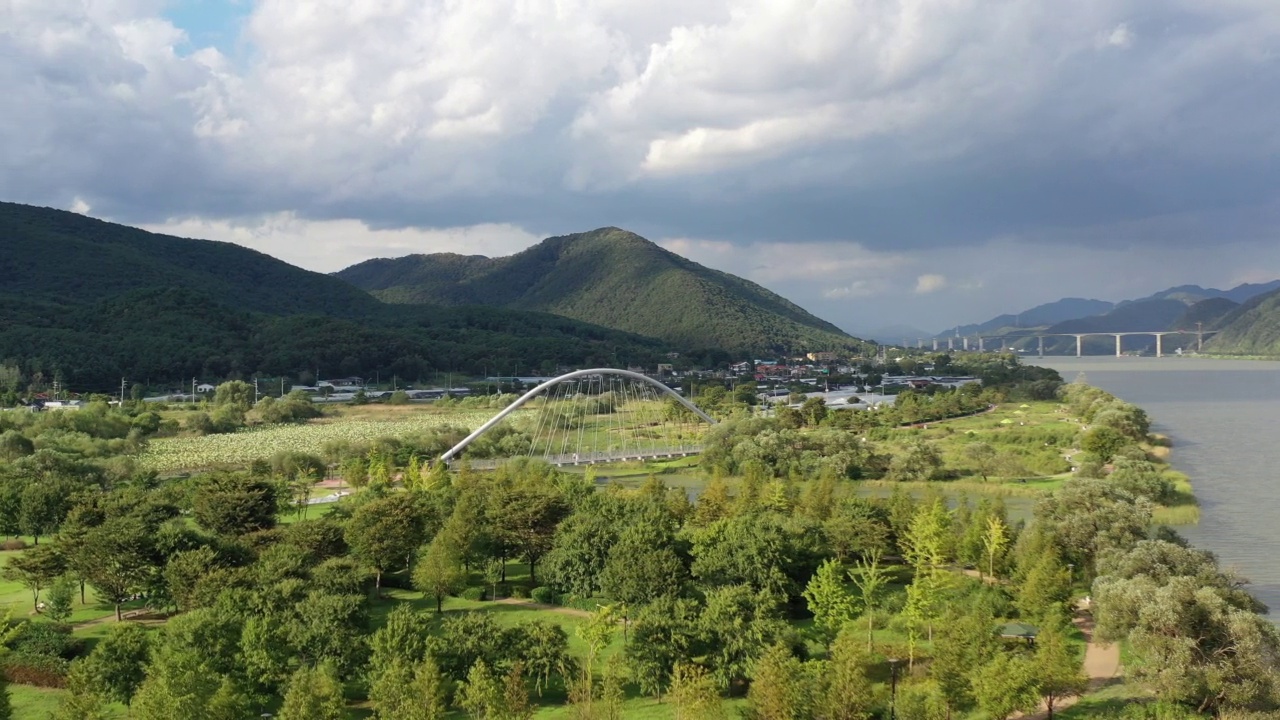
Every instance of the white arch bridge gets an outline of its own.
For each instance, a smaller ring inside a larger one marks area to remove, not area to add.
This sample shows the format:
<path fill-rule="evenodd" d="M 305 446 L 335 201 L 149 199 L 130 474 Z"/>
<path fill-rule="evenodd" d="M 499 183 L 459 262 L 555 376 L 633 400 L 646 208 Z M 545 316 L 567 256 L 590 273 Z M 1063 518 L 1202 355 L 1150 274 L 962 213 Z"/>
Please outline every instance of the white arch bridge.
<path fill-rule="evenodd" d="M 490 468 L 513 457 L 533 457 L 560 466 L 681 457 L 700 453 L 702 433 L 717 421 L 673 389 L 646 375 L 622 369 L 600 368 L 569 372 L 529 390 L 438 458 L 446 464 L 464 457 L 474 469 Z"/>

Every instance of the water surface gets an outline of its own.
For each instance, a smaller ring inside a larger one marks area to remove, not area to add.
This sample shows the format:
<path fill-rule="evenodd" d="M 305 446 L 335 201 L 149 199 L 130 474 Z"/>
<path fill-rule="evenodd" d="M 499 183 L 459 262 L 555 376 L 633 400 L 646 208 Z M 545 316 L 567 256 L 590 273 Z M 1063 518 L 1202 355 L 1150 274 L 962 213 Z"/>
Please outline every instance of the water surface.
<path fill-rule="evenodd" d="M 1176 528 L 1196 546 L 1213 551 L 1226 566 L 1233 567 L 1252 581 L 1252 591 L 1280 616 L 1280 362 L 1215 360 L 1175 357 L 1157 358 L 1048 357 L 1027 359 L 1027 363 L 1056 368 L 1068 383 L 1083 371 L 1089 383 L 1144 408 L 1152 418 L 1154 430 L 1168 435 L 1175 441 L 1171 461 L 1173 466 L 1189 475 L 1201 505 L 1200 525 Z"/>

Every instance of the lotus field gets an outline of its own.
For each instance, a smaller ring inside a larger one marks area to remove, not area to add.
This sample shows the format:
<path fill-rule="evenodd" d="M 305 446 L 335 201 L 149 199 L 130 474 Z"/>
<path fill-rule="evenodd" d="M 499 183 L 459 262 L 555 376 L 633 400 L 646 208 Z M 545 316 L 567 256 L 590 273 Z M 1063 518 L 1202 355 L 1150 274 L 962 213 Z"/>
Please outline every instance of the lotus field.
<path fill-rule="evenodd" d="M 155 439 L 139 459 L 143 468 L 164 473 L 226 465 L 243 466 L 259 459 L 266 459 L 280 451 L 318 453 L 323 444 L 334 439 L 355 443 L 368 442 L 387 437 L 399 438 L 423 433 L 445 425 L 473 429 L 492 417 L 492 410 L 444 413 L 423 413 L 390 420 L 346 420 L 314 422 L 302 425 L 276 425 L 247 429 L 232 434 Z"/>

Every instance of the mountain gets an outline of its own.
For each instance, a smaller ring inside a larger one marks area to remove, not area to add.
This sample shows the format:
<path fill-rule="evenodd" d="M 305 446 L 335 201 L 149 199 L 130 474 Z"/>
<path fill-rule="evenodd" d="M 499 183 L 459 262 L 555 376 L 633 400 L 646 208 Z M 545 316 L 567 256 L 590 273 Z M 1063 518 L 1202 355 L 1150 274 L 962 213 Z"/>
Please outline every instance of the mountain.
<path fill-rule="evenodd" d="M 306 369 L 330 376 L 392 374 L 411 380 L 431 377 L 437 372 L 530 369 L 593 363 L 654 364 L 670 348 L 659 341 L 543 313 L 479 307 L 451 308 L 388 305 L 335 277 L 307 271 L 238 245 L 160 235 L 52 209 L 0 202 L 0 362 L 17 365 L 27 380 L 57 378 L 74 390 L 119 389 L 120 380 L 166 382 L 256 375 L 293 376 Z"/>
<path fill-rule="evenodd" d="M 892 345 L 912 345 L 920 338 L 932 338 L 935 334 L 907 325 L 891 325 L 872 330 L 853 329 L 853 333 L 859 337 L 879 344 Z"/>
<path fill-rule="evenodd" d="M 1204 348 L 1205 352 L 1229 355 L 1255 355 L 1280 356 L 1280 289 L 1252 298 L 1242 304 L 1218 322 L 1221 332 L 1209 339 Z"/>
<path fill-rule="evenodd" d="M 755 283 L 699 265 L 630 232 L 611 227 L 573 235 L 553 237 L 512 256 L 496 258 L 450 254 L 421 255 L 365 261 L 335 275 L 389 303 L 490 306 L 538 310 L 662 340 L 684 347 L 718 347 L 741 352 L 779 352 L 862 347 L 858 340 Z"/>
<path fill-rule="evenodd" d="M 1226 299 L 1238 304 L 1280 288 L 1280 279 L 1266 283 L 1252 284 L 1242 284 L 1228 290 L 1221 290 L 1214 288 L 1203 288 L 1197 285 L 1183 285 L 1164 290 L 1142 299 L 1170 299 L 1179 300 L 1191 305 L 1206 299 L 1219 298 Z"/>
<path fill-rule="evenodd" d="M 1044 327 L 1072 319 L 1103 314 L 1114 307 L 1113 303 L 1097 300 L 1078 298 L 1065 298 L 1053 302 L 1040 305 L 1020 313 L 1001 315 L 983 323 L 961 326 L 939 334 L 939 338 L 956 335 L 967 336 L 991 334 L 998 334 L 1001 330 L 1013 331 Z"/>
<path fill-rule="evenodd" d="M 1068 298 L 1039 306 L 1015 315 L 1002 315 L 980 324 L 962 326 L 940 334 L 939 339 L 950 335 L 995 337 L 1047 333 L 1123 332 L 1128 331 L 1194 329 L 1199 322 L 1206 329 L 1220 327 L 1238 304 L 1280 288 L 1280 279 L 1268 283 L 1242 284 L 1228 290 L 1189 285 L 1172 287 L 1143 298 L 1112 303 L 1104 301 Z M 1050 352 L 1074 352 L 1074 338 L 1045 338 L 1045 349 Z M 1114 346 L 1106 346 L 1107 339 L 1086 339 L 1085 345 L 1099 351 L 1111 351 Z M 1035 340 L 1009 338 L 1012 345 L 1025 349 L 1037 347 Z M 1136 347 L 1146 341 L 1141 338 L 1133 338 L 1124 341 Z"/>
<path fill-rule="evenodd" d="M 1197 302 L 1186 309 L 1185 313 L 1174 323 L 1174 327 L 1180 329 L 1191 329 L 1200 326 L 1206 329 L 1216 329 L 1221 321 L 1241 305 L 1225 297 L 1212 297 L 1207 299 Z"/>
<path fill-rule="evenodd" d="M 0 292 L 33 300 L 80 303 L 97 301 L 134 290 L 161 287 L 179 287 L 209 296 L 237 309 L 279 314 L 300 313 L 358 317 L 381 313 L 380 304 L 357 289 L 328 275 L 306 271 L 264 254 L 231 243 L 174 238 L 54 209 L 0 203 L 0 277 L 4 277 Z"/>
<path fill-rule="evenodd" d="M 1082 318 L 1067 320 L 1050 326 L 1045 332 L 1050 333 L 1123 332 L 1130 331 L 1158 331 L 1171 329 L 1174 323 L 1186 313 L 1187 305 L 1181 301 L 1169 299 L 1155 299 L 1124 303 L 1103 314 Z"/>

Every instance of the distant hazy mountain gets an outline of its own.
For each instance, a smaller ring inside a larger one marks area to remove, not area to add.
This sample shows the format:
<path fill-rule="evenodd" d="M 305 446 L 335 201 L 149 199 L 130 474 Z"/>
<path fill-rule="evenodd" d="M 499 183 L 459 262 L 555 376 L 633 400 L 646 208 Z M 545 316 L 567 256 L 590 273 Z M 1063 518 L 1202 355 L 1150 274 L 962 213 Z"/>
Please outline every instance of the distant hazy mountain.
<path fill-rule="evenodd" d="M 1207 342 L 1204 351 L 1212 353 L 1242 355 L 1280 355 L 1280 289 L 1269 293 L 1251 298 L 1219 321 L 1222 331 Z"/>
<path fill-rule="evenodd" d="M 934 333 L 907 325 L 891 325 L 872 330 L 854 329 L 853 334 L 858 337 L 881 344 L 898 345 L 905 343 L 912 345 L 919 339 L 930 339 L 934 337 Z"/>
<path fill-rule="evenodd" d="M 1189 305 L 1211 298 L 1222 298 L 1230 300 L 1235 303 L 1242 303 L 1252 298 L 1275 290 L 1280 289 L 1280 279 L 1266 283 L 1254 284 L 1242 284 L 1228 290 L 1221 290 L 1214 288 L 1204 288 L 1197 285 L 1184 285 L 1167 289 L 1140 300 L 1155 299 L 1171 299 L 1183 301 Z"/>
<path fill-rule="evenodd" d="M 1045 333 L 1125 332 L 1130 331 L 1159 331 L 1172 329 L 1175 322 L 1187 312 L 1188 307 L 1183 301 L 1166 299 L 1155 299 L 1130 302 L 1118 306 L 1106 313 L 1089 317 L 1072 319 L 1055 324 L 1046 329 Z"/>
<path fill-rule="evenodd" d="M 1113 332 L 1155 330 L 1193 329 L 1199 321 L 1207 330 L 1222 320 L 1240 303 L 1280 288 L 1280 279 L 1269 283 L 1243 284 L 1227 290 L 1190 285 L 1172 287 L 1143 298 L 1112 303 L 1104 301 L 1068 298 L 1036 307 L 1019 314 L 1005 314 L 980 324 L 960 326 L 958 334 L 993 336 L 1022 334 L 1032 329 L 1048 333 L 1065 332 Z M 939 337 L 956 334 L 956 329 L 939 333 Z"/>
<path fill-rule="evenodd" d="M 633 233 L 616 228 L 604 228 L 590 232 L 550 238 L 516 255 L 498 258 L 441 254 L 370 260 L 340 271 L 337 276 L 392 304 L 482 305 L 542 311 L 671 342 L 684 347 L 715 347 L 736 351 L 820 350 L 861 347 L 858 340 L 755 283 L 705 267 L 666 250 Z"/>
<path fill-rule="evenodd" d="M 962 326 L 938 334 L 939 338 L 958 334 L 966 336 L 999 333 L 1003 330 L 1011 331 L 1022 329 L 1043 327 L 1067 320 L 1101 314 L 1110 310 L 1115 304 L 1106 301 L 1077 298 L 1065 298 L 1060 300 L 1040 305 L 1020 313 L 1001 315 L 982 323 Z"/>

